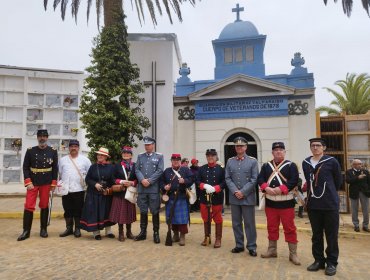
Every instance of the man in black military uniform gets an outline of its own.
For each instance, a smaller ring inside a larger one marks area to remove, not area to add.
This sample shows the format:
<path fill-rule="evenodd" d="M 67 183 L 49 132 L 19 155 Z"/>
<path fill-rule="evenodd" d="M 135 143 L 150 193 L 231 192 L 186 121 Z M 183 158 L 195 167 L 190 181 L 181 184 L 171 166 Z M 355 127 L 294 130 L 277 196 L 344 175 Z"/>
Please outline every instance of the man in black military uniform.
<path fill-rule="evenodd" d="M 155 141 L 152 137 L 144 136 L 145 153 L 139 154 L 136 163 L 135 173 L 138 180 L 138 195 L 137 204 L 140 210 L 140 228 L 141 230 L 138 236 L 133 240 L 138 241 L 145 240 L 147 231 L 148 219 L 148 207 L 152 213 L 153 231 L 153 240 L 156 244 L 160 243 L 159 231 L 160 223 L 159 215 L 160 205 L 159 182 L 164 170 L 164 164 L 163 155 L 154 151 Z"/>
<path fill-rule="evenodd" d="M 206 246 L 211 243 L 210 234 L 211 226 L 210 224 L 213 220 L 215 224 L 215 238 L 214 248 L 220 248 L 221 246 L 222 233 L 223 223 L 222 212 L 224 197 L 224 190 L 226 186 L 225 179 L 225 173 L 224 168 L 217 164 L 217 151 L 214 149 L 207 149 L 206 154 L 207 164 L 200 167 L 196 177 L 196 185 L 199 186 L 200 192 L 200 207 L 201 217 L 204 223 L 204 231 L 205 237 L 201 245 Z"/>
<path fill-rule="evenodd" d="M 29 238 L 33 219 L 33 213 L 35 210 L 37 196 L 39 193 L 40 221 L 41 228 L 40 232 L 40 236 L 44 238 L 48 237 L 47 229 L 48 215 L 49 192 L 55 188 L 57 182 L 58 170 L 58 158 L 57 151 L 53 148 L 47 145 L 48 134 L 47 130 L 41 129 L 37 131 L 38 145 L 28 149 L 26 152 L 23 164 L 24 185 L 27 189 L 26 198 L 24 207 L 23 226 L 23 233 L 18 238 L 18 242 Z"/>

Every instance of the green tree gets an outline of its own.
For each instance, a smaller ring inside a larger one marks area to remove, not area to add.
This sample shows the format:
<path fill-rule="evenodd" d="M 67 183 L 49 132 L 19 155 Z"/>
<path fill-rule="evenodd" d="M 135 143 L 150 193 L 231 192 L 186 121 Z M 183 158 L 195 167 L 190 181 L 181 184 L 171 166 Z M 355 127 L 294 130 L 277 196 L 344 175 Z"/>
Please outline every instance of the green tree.
<path fill-rule="evenodd" d="M 319 106 L 316 110 L 320 112 L 325 112 L 331 115 L 337 115 L 344 114 L 348 115 L 363 114 L 367 113 L 370 109 L 370 76 L 364 73 L 357 75 L 353 73 L 351 74 L 347 73 L 345 80 L 339 80 L 334 84 L 340 87 L 341 93 L 335 90 L 330 88 L 325 88 L 328 92 L 334 95 L 335 99 L 330 104 L 330 106 Z"/>
<path fill-rule="evenodd" d="M 95 159 L 94 151 L 103 146 L 109 149 L 113 161 L 117 161 L 120 157 L 120 150 L 123 145 L 128 145 L 135 146 L 134 142 L 135 138 L 142 139 L 142 134 L 150 125 L 149 120 L 141 114 L 140 106 L 143 104 L 144 100 L 140 95 L 143 91 L 143 87 L 139 79 L 139 70 L 137 66 L 131 64 L 129 56 L 130 54 L 127 39 L 127 29 L 124 23 L 124 16 L 121 14 L 118 18 L 117 23 L 103 27 L 102 31 L 94 40 L 94 45 L 91 56 L 92 58 L 91 66 L 86 69 L 89 74 L 85 81 L 84 92 L 81 97 L 81 102 L 80 106 L 81 120 L 86 131 L 87 144 L 91 149 L 90 158 Z"/>
<path fill-rule="evenodd" d="M 344 12 L 349 18 L 351 15 L 351 14 L 353 6 L 353 0 L 342 0 L 343 13 Z M 363 8 L 364 8 L 368 15 L 369 15 L 370 0 L 361 0 Z M 326 5 L 328 1 L 329 0 L 323 0 L 325 4 Z M 337 2 L 337 0 L 334 0 L 334 2 Z"/>
<path fill-rule="evenodd" d="M 151 19 L 154 25 L 157 25 L 156 12 L 157 12 L 161 15 L 163 14 L 162 10 L 162 6 L 163 5 L 172 25 L 173 22 L 172 20 L 171 7 L 181 23 L 182 17 L 180 6 L 182 4 L 185 2 L 189 2 L 191 5 L 195 5 L 196 0 L 161 0 L 162 4 L 161 6 L 160 0 L 145 0 L 146 5 L 148 9 Z M 95 0 L 95 3 L 97 15 L 97 23 L 99 28 L 100 16 L 103 9 L 104 17 L 104 25 L 106 26 L 112 23 L 114 19 L 114 13 L 119 10 L 123 12 L 123 0 Z M 66 11 L 69 0 L 54 0 L 53 5 L 54 10 L 60 5 L 62 19 L 64 20 L 65 18 Z M 145 21 L 144 11 L 143 6 L 143 0 L 134 0 L 137 14 L 140 22 Z M 77 17 L 81 0 L 71 0 L 71 8 L 72 16 L 77 23 Z M 89 19 L 90 12 L 91 10 L 92 0 L 87 0 L 87 22 Z M 44 7 L 46 11 L 49 0 L 44 0 Z M 131 0 L 131 6 L 133 6 L 133 0 Z"/>

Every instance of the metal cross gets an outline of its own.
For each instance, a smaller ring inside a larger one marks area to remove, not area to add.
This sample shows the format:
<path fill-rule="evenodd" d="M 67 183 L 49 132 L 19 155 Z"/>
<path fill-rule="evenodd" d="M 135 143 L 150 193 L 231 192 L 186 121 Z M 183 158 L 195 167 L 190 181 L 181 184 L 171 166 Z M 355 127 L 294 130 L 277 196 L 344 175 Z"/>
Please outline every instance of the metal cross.
<path fill-rule="evenodd" d="M 244 11 L 244 7 L 239 7 L 239 2 L 237 5 L 236 3 L 236 8 L 234 8 L 233 7 L 232 12 L 236 12 L 237 18 L 235 22 L 241 21 L 240 18 L 240 12 L 243 11 Z"/>
<path fill-rule="evenodd" d="M 155 140 L 157 137 L 157 86 L 164 86 L 165 84 L 165 80 L 157 80 L 156 65 L 156 61 L 152 61 L 152 66 L 151 81 L 144 81 L 144 86 L 148 88 L 150 85 L 152 89 L 151 97 L 152 115 L 152 122 L 151 120 L 152 126 L 152 136 Z"/>

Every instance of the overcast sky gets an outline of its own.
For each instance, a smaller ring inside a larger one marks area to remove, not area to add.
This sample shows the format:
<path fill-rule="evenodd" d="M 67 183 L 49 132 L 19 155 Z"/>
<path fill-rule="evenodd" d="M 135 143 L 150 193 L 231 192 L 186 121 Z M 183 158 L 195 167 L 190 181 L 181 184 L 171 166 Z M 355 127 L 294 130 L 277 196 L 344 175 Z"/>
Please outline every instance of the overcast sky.
<path fill-rule="evenodd" d="M 140 26 L 135 10 L 133 11 L 129 0 L 125 0 L 125 10 L 127 17 L 128 32 L 137 33 L 177 33 L 183 62 L 187 62 L 192 71 L 190 76 L 192 80 L 212 79 L 215 62 L 211 40 L 217 39 L 224 26 L 235 20 L 235 14 L 230 11 L 238 3 L 245 8 L 241 15 L 241 19 L 253 22 L 260 34 L 267 35 L 264 57 L 267 75 L 276 74 L 289 74 L 292 68 L 290 61 L 296 51 L 301 52 L 306 61 L 305 67 L 314 74 L 316 90 L 316 105 L 328 105 L 332 98 L 322 87 L 334 87 L 335 81 L 345 78 L 347 72 L 370 73 L 370 19 L 362 8 L 360 0 L 356 0 L 351 18 L 347 18 L 342 11 L 341 3 L 334 4 L 334 0 L 330 0 L 328 6 L 324 5 L 322 0 L 203 0 L 192 7 L 188 2 L 182 6 L 183 24 L 175 20 L 171 26 L 166 15 L 158 19 L 159 25 L 154 28 L 148 16 L 144 25 Z M 2 0 L 0 8 L 0 64 L 6 65 L 32 67 L 75 70 L 84 70 L 89 64 L 93 37 L 97 35 L 96 16 L 94 5 L 90 18 L 90 23 L 86 25 L 86 0 L 82 0 L 77 26 L 72 18 L 69 7 L 64 23 L 61 19 L 59 10 L 54 13 L 50 0 L 48 11 L 44 12 L 42 0 L 16 0 L 6 1 Z"/>

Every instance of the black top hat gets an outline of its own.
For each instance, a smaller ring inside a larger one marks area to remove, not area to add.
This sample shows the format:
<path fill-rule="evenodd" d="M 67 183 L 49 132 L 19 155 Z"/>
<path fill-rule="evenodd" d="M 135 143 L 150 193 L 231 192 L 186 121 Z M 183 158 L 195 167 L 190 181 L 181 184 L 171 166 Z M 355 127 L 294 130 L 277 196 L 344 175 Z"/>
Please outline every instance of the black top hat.
<path fill-rule="evenodd" d="M 38 129 L 37 132 L 37 136 L 47 136 L 48 138 L 49 134 L 48 136 L 48 131 L 45 129 Z"/>
<path fill-rule="evenodd" d="M 243 146 L 248 144 L 247 140 L 243 137 L 236 137 L 234 140 L 234 145 L 243 145 Z"/>
<path fill-rule="evenodd" d="M 69 142 L 69 146 L 75 145 L 80 146 L 80 145 L 79 141 L 75 139 L 71 139 Z"/>
<path fill-rule="evenodd" d="M 282 142 L 274 142 L 272 145 L 272 150 L 276 149 L 277 148 L 285 149 L 285 144 Z"/>
<path fill-rule="evenodd" d="M 324 146 L 326 146 L 326 140 L 324 138 L 316 137 L 317 138 L 313 138 L 309 139 L 310 144 L 314 142 L 319 142 Z"/>
<path fill-rule="evenodd" d="M 217 153 L 216 149 L 207 149 L 206 151 L 206 155 L 217 155 Z"/>
<path fill-rule="evenodd" d="M 155 139 L 152 138 L 148 136 L 145 136 L 143 139 L 144 144 L 155 144 L 156 143 Z"/>

